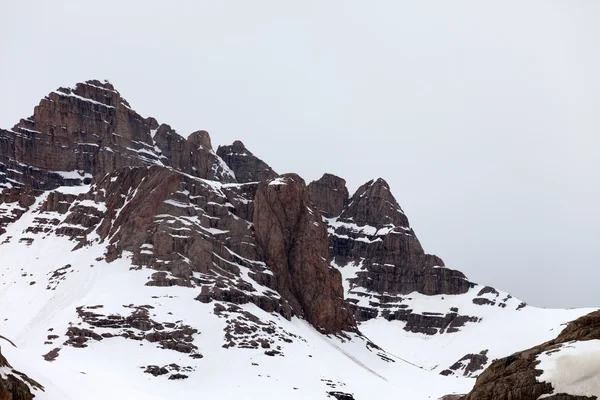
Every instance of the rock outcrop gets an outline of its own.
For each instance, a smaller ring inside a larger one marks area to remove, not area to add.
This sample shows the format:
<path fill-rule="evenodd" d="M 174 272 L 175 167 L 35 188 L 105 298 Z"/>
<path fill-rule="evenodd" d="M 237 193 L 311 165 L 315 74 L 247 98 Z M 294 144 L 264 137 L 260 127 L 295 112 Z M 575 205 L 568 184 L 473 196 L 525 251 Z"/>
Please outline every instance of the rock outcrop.
<path fill-rule="evenodd" d="M 205 179 L 214 180 L 225 182 L 236 182 L 235 175 L 218 155 L 214 152 L 208 132 L 204 131 L 197 131 L 193 133 L 186 139 L 175 132 L 169 125 L 163 124 L 157 129 L 153 139 L 156 146 L 164 157 L 163 163 L 187 174 Z"/>
<path fill-rule="evenodd" d="M 294 174 L 287 174 L 260 184 L 256 195 L 253 220 L 257 242 L 264 253 L 267 266 L 274 272 L 278 291 L 290 304 L 295 313 L 303 316 L 316 327 L 326 333 L 355 330 L 356 326 L 351 314 L 344 303 L 341 276 L 340 272 L 329 265 L 330 256 L 327 241 L 327 232 L 320 213 L 309 201 L 309 195 L 303 179 Z"/>
<path fill-rule="evenodd" d="M 240 140 L 235 140 L 232 145 L 226 146 L 219 146 L 217 150 L 217 155 L 220 156 L 234 173 L 238 182 L 241 183 L 258 182 L 276 177 L 277 173 L 273 171 L 271 167 L 248 150 Z"/>
<path fill-rule="evenodd" d="M 597 399 L 597 396 L 584 396 L 556 393 L 551 383 L 542 381 L 539 378 L 543 371 L 538 369 L 540 355 L 559 351 L 562 346 L 584 341 L 595 340 L 600 340 L 600 311 L 596 311 L 577 319 L 569 324 L 555 339 L 532 348 L 494 361 L 478 378 L 472 391 L 460 400 L 536 400 L 541 397 L 556 400 L 584 400 Z M 589 377 L 582 376 L 582 381 Z M 587 371 L 592 375 L 595 371 Z M 573 375 L 570 379 L 576 379 Z"/>
<path fill-rule="evenodd" d="M 311 201 L 324 217 L 330 218 L 338 216 L 343 212 L 349 201 L 349 194 L 345 180 L 335 175 L 325 173 L 319 180 L 311 182 L 308 186 L 309 196 Z"/>
<path fill-rule="evenodd" d="M 472 285 L 461 272 L 446 268 L 439 257 L 425 253 L 409 223 L 408 219 L 392 194 L 386 181 L 381 178 L 364 183 L 348 200 L 343 198 L 347 190 L 342 179 L 327 174 L 309 185 L 312 200 L 329 217 L 324 219 L 328 226 L 330 250 L 333 262 L 342 272 L 349 283 L 346 296 L 358 321 L 362 321 L 381 316 L 391 320 L 396 319 L 409 322 L 405 329 L 427 333 L 445 331 L 452 332 L 471 318 L 452 313 L 446 315 L 415 315 L 401 304 L 404 295 L 416 292 L 428 295 L 466 293 Z"/>
<path fill-rule="evenodd" d="M 38 383 L 28 377 L 24 374 L 12 368 L 12 367 L 0 351 L 0 399 L 5 400 L 32 400 L 35 396 L 31 391 L 43 391 L 43 387 Z"/>
<path fill-rule="evenodd" d="M 445 376 L 459 374 L 469 377 L 473 376 L 477 376 L 480 370 L 482 370 L 489 360 L 487 356 L 488 350 L 486 349 L 477 354 L 468 354 L 463 357 L 447 369 L 443 370 L 440 374 Z"/>

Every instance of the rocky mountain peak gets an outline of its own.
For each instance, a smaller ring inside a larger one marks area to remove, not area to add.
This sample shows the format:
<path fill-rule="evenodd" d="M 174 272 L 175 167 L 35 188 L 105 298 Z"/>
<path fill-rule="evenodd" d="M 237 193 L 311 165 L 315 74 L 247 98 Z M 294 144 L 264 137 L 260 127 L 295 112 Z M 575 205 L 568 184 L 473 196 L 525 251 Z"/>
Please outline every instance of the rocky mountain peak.
<path fill-rule="evenodd" d="M 122 98 L 120 94 L 108 80 L 101 81 L 97 80 L 88 80 L 88 81 L 77 83 L 74 88 L 61 87 L 54 92 L 57 93 L 75 97 L 78 96 L 89 101 L 115 108 L 122 104 L 127 107 L 130 107 L 128 102 Z"/>
<path fill-rule="evenodd" d="M 235 140 L 232 145 L 224 146 L 219 146 L 216 152 L 218 156 L 222 158 L 229 167 L 234 173 L 238 182 L 242 183 L 257 182 L 276 177 L 277 173 L 267 164 L 256 156 L 249 150 L 245 146 L 240 140 Z"/>
<path fill-rule="evenodd" d="M 317 208 L 326 217 L 330 218 L 340 215 L 348 203 L 349 199 L 349 193 L 344 179 L 332 174 L 325 173 L 321 178 L 310 183 L 308 187 L 310 199 Z"/>
<path fill-rule="evenodd" d="M 196 146 L 201 147 L 209 151 L 213 149 L 212 147 L 211 140 L 210 136 L 208 132 L 204 130 L 200 130 L 194 132 L 188 136 L 187 140 L 193 145 Z"/>
<path fill-rule="evenodd" d="M 348 206 L 340 218 L 351 219 L 356 223 L 360 225 L 368 225 L 378 227 L 385 225 L 399 226 L 409 228 L 409 224 L 408 219 L 401 208 L 393 195 L 387 182 L 383 178 L 378 178 L 367 182 L 359 187 L 350 199 Z"/>
<path fill-rule="evenodd" d="M 236 151 L 243 152 L 241 151 L 247 150 L 244 144 L 241 140 L 235 140 L 231 145 L 235 151 Z"/>
<path fill-rule="evenodd" d="M 22 120 L 10 130 L 0 130 L 0 187 L 26 186 L 38 189 L 52 189 L 59 186 L 77 184 L 100 178 L 114 170 L 125 167 L 164 165 L 197 177 L 235 183 L 235 175 L 212 149 L 209 134 L 205 131 L 194 132 L 187 140 L 179 135 L 167 124 L 160 125 L 156 119 L 141 117 L 108 81 L 90 80 L 76 84 L 74 88 L 60 88 L 46 96 L 35 108 L 33 116 Z"/>
<path fill-rule="evenodd" d="M 200 129 L 185 139 L 169 125 L 138 115 L 110 83 L 93 80 L 49 94 L 35 110 L 34 115 L 13 131 L 0 131 L 0 185 L 13 189 L 4 196 L 8 202 L 17 200 L 28 207 L 36 195 L 19 189 L 51 189 L 94 182 L 93 190 L 80 200 L 102 202 L 106 210 L 102 212 L 74 212 L 67 219 L 75 226 L 84 220 L 84 231 L 71 227 L 68 232 L 85 247 L 85 236 L 93 233 L 108 243 L 107 260 L 115 260 L 126 251 L 134 254 L 133 262 L 161 270 L 165 269 L 173 275 L 168 281 L 184 286 L 197 284 L 194 273 L 215 274 L 226 263 L 250 262 L 256 282 L 280 293 L 282 297 L 239 294 L 240 286 L 212 288 L 202 286 L 201 302 L 235 295 L 239 302 L 252 302 L 270 310 L 276 310 L 286 317 L 299 314 L 323 331 L 332 332 L 355 329 L 354 317 L 364 319 L 377 314 L 377 308 L 346 306 L 343 298 L 353 293 L 344 293 L 340 273 L 347 265 L 359 269 L 345 279 L 372 293 L 405 294 L 414 291 L 429 294 L 465 292 L 471 285 L 459 271 L 433 269 L 444 265 L 440 258 L 425 253 L 385 180 L 380 178 L 364 183 L 350 198 L 344 178 L 327 173 L 309 185 L 297 174 L 279 175 L 238 140 L 214 152 L 209 133 Z M 185 219 L 176 223 L 156 215 L 171 215 L 178 222 L 185 216 L 199 218 L 198 232 L 176 233 L 185 241 L 173 239 L 172 228 L 187 229 Z M 52 194 L 44 207 L 48 210 L 62 209 L 59 203 L 73 201 L 72 197 Z M 262 270 L 252 263 L 264 263 L 273 273 L 273 280 L 267 279 Z M 225 187 L 200 184 L 192 178 L 200 178 L 232 186 Z M 227 238 L 217 235 L 208 240 L 204 228 L 211 232 L 228 232 Z M 151 260 L 139 248 L 146 245 L 154 246 Z M 155 275 L 153 282 L 162 285 L 167 277 Z M 4 219 L 5 223 L 16 220 L 20 213 Z"/>

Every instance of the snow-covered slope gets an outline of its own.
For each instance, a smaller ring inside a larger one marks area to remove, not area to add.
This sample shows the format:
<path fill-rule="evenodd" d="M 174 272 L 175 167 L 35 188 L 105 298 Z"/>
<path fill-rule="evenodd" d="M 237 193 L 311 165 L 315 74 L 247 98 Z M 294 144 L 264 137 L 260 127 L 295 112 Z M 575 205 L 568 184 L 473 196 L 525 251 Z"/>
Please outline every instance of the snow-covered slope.
<path fill-rule="evenodd" d="M 289 321 L 275 313 L 268 313 L 253 304 L 235 306 L 226 302 L 203 303 L 196 300 L 197 288 L 177 286 L 162 287 L 145 285 L 155 270 L 133 266 L 130 253 L 110 263 L 105 261 L 106 244 L 96 243 L 74 250 L 75 240 L 43 229 L 36 233 L 30 230 L 43 220 L 60 219 L 59 228 L 66 215 L 41 211 L 40 206 L 49 197 L 47 192 L 38 197 L 34 205 L 0 237 L 1 284 L 0 288 L 1 332 L 16 342 L 18 350 L 3 346 L 3 352 L 16 368 L 20 367 L 45 386 L 45 393 L 35 393 L 39 399 L 65 399 L 188 398 L 199 392 L 229 397 L 310 399 L 327 398 L 327 392 L 350 393 L 357 399 L 388 398 L 402 392 L 403 398 L 420 399 L 437 398 L 446 393 L 466 393 L 473 384 L 473 379 L 455 376 L 449 378 L 438 373 L 467 354 L 487 349 L 490 360 L 555 336 L 561 325 L 589 310 L 546 310 L 529 307 L 519 308 L 521 302 L 513 298 L 506 301 L 506 307 L 473 304 L 479 286 L 462 295 L 427 296 L 415 293 L 406 296 L 405 303 L 419 313 L 445 312 L 454 307 L 464 313 L 478 318 L 478 322 L 468 323 L 457 332 L 429 335 L 404 331 L 405 322 L 374 318 L 358 326 L 366 337 L 382 348 L 375 347 L 364 337 L 354 334 L 324 336 L 296 316 Z M 231 319 L 243 320 L 243 328 L 231 333 L 237 342 L 249 337 L 267 339 L 269 348 L 227 347 L 227 321 Z M 141 309 L 145 310 L 153 328 L 145 331 L 130 317 Z M 178 332 L 164 343 L 149 336 L 152 332 Z M 69 193 L 88 190 L 88 187 L 57 189 Z M 70 333 L 74 328 L 86 330 L 81 339 Z M 179 352 L 169 341 L 190 345 Z M 93 322 L 102 319 L 117 321 L 114 325 Z M 240 308 L 234 312 L 227 310 L 232 307 Z M 163 375 L 152 376 L 151 370 Z"/>
<path fill-rule="evenodd" d="M 208 132 L 196 131 L 185 140 L 167 125 L 138 115 L 108 82 L 91 81 L 48 95 L 31 116 L 8 131 L 0 129 L 0 334 L 12 339 L 19 348 L 2 345 L 1 352 L 16 370 L 22 370 L 45 388 L 30 387 L 38 399 L 188 399 L 201 395 L 249 399 L 316 399 L 359 400 L 383 398 L 436 399 L 446 394 L 468 392 L 483 369 L 495 359 L 552 338 L 568 322 L 592 310 L 548 310 L 532 307 L 502 291 L 472 283 L 459 271 L 447 268 L 439 257 L 425 253 L 385 180 L 370 180 L 350 197 L 343 179 L 329 174 L 308 185 L 296 174 L 279 175 L 238 142 L 213 151 Z M 0 369 L 0 384 L 11 371 Z"/>
<path fill-rule="evenodd" d="M 352 393 L 356 399 L 387 398 L 400 392 L 415 399 L 435 397 L 451 391 L 464 391 L 471 383 L 467 380 L 460 382 L 423 370 L 377 348 L 360 335 L 324 336 L 304 321 L 295 317 L 290 321 L 274 313 L 267 313 L 253 304 L 239 306 L 246 313 L 245 326 L 259 328 L 258 335 L 273 342 L 269 348 L 226 347 L 225 329 L 229 318 L 241 319 L 240 313 L 214 312 L 220 303 L 225 309 L 232 305 L 224 302 L 207 304 L 196 301 L 197 290 L 180 286 L 162 287 L 145 285 L 154 270 L 133 268 L 129 254 L 111 263 L 102 260 L 106 248 L 99 243 L 73 251 L 74 243 L 68 237 L 39 232 L 26 232 L 36 218 L 56 218 L 38 210 L 46 194 L 39 197 L 33 208 L 12 225 L 0 239 L 12 238 L 1 245 L 0 332 L 16 341 L 18 349 L 2 348 L 7 358 L 45 386 L 47 392 L 35 394 L 40 399 L 63 399 L 192 398 L 196 393 L 253 399 L 312 399 L 327 398 L 327 392 Z M 165 326 L 163 330 L 154 329 L 150 332 L 165 332 L 187 324 L 198 331 L 191 334 L 189 344 L 195 347 L 193 354 L 163 348 L 161 343 L 137 337 L 127 338 L 120 336 L 128 331 L 141 336 L 148 333 L 132 327 L 93 327 L 78 309 L 117 320 L 142 306 L 149 311 L 149 319 Z M 74 337 L 66 334 L 69 328 L 88 329 L 95 334 L 108 336 L 97 341 L 88 335 L 83 348 L 65 343 Z M 156 377 L 144 371 L 150 366 L 165 367 L 166 373 Z M 58 356 L 50 362 L 43 358 L 57 348 Z M 236 332 L 234 336 L 240 339 L 247 332 Z M 177 372 L 188 378 L 177 380 Z M 267 355 L 268 350 L 275 350 L 277 354 Z"/>
<path fill-rule="evenodd" d="M 378 318 L 361 323 L 360 328 L 365 335 L 391 353 L 399 356 L 427 370 L 447 374 L 451 376 L 464 375 L 476 377 L 494 360 L 554 338 L 569 322 L 595 309 L 545 309 L 528 306 L 519 309 L 521 302 L 513 297 L 505 302 L 506 307 L 495 305 L 478 305 L 473 302 L 481 288 L 479 284 L 463 295 L 447 295 L 427 296 L 417 293 L 408 294 L 406 302 L 415 312 L 448 314 L 455 307 L 463 314 L 475 317 L 476 321 L 468 322 L 456 332 L 428 335 L 406 331 L 406 321 L 388 321 L 383 318 Z M 499 297 L 508 295 L 500 292 Z"/>

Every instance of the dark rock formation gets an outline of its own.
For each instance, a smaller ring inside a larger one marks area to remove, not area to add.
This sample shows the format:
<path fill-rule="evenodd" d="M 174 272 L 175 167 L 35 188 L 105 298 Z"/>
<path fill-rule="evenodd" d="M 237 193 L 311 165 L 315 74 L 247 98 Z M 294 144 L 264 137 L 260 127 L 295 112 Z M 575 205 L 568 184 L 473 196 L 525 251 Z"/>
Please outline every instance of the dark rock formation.
<path fill-rule="evenodd" d="M 336 398 L 334 399 L 338 400 L 355 400 L 354 396 L 351 394 L 346 393 L 337 391 L 330 391 L 326 393 L 328 394 L 328 397 Z"/>
<path fill-rule="evenodd" d="M 148 310 L 152 306 L 126 306 L 132 310 L 131 315 L 125 316 L 114 314 L 106 315 L 101 313 L 102 304 L 94 306 L 82 306 L 77 308 L 77 313 L 84 327 L 70 326 L 65 334 L 68 338 L 64 345 L 80 348 L 85 348 L 90 340 L 99 341 L 116 337 L 120 337 L 140 341 L 144 340 L 152 343 L 156 343 L 163 349 L 171 350 L 190 355 L 198 354 L 197 347 L 193 343 L 193 335 L 197 334 L 198 330 L 180 322 L 182 321 L 160 323 L 151 319 Z M 102 334 L 95 332 L 98 328 L 104 330 Z"/>
<path fill-rule="evenodd" d="M 476 376 L 477 373 L 484 368 L 488 361 L 487 355 L 488 351 L 487 349 L 482 351 L 478 354 L 468 354 L 463 357 L 447 369 L 443 370 L 440 374 L 446 376 L 455 374 L 462 370 L 462 375 L 468 377 L 472 376 Z"/>
<path fill-rule="evenodd" d="M 347 205 L 349 201 L 349 193 L 346 187 L 346 181 L 343 179 L 334 175 L 325 173 L 319 180 L 311 182 L 308 186 L 309 196 L 310 200 L 321 213 L 325 217 L 330 218 L 335 217 L 340 215 Z"/>
<path fill-rule="evenodd" d="M 163 124 L 157 130 L 153 139 L 157 147 L 164 156 L 164 164 L 169 165 L 182 172 L 202 178 L 226 182 L 236 182 L 235 177 L 221 158 L 214 152 L 208 132 L 204 131 L 198 131 L 191 134 L 186 140 L 175 132 L 170 126 Z"/>
<path fill-rule="evenodd" d="M 442 332 L 449 327 L 448 332 L 456 331 L 449 321 L 453 321 L 460 326 L 471 318 L 466 316 L 410 316 L 413 310 L 401 309 L 402 295 L 417 292 L 427 295 L 466 293 L 473 285 L 461 272 L 446 268 L 440 258 L 425 253 L 413 230 L 409 226 L 408 219 L 391 193 L 389 186 L 383 179 L 372 180 L 361 186 L 349 200 L 343 202 L 343 182 L 338 178 L 326 175 L 318 181 L 312 183 L 311 190 L 315 202 L 330 215 L 339 214 L 339 216 L 325 219 L 328 226 L 330 249 L 333 261 L 341 270 L 348 269 L 355 271 L 348 278 L 350 289 L 346 295 L 357 319 L 362 321 L 382 315 L 388 319 L 419 320 L 425 325 L 418 326 L 409 324 L 405 329 L 431 333 Z M 360 299 L 369 298 L 369 306 L 359 305 Z M 346 204 L 341 211 L 340 204 Z"/>
<path fill-rule="evenodd" d="M 327 242 L 327 233 L 320 214 L 309 201 L 307 190 L 303 179 L 294 174 L 288 174 L 260 184 L 255 199 L 253 219 L 257 243 L 264 252 L 266 264 L 275 275 L 278 291 L 290 304 L 295 313 L 302 315 L 317 328 L 329 333 L 344 330 L 355 330 L 355 322 L 344 303 L 340 272 L 329 266 L 330 257 Z"/>
<path fill-rule="evenodd" d="M 369 181 L 358 188 L 350 200 L 348 206 L 341 215 L 341 219 L 351 219 L 358 225 L 383 226 L 389 225 L 403 227 L 409 227 L 408 219 L 400 207 L 390 190 L 388 183 L 382 178 Z"/>
<path fill-rule="evenodd" d="M 231 146 L 219 146 L 217 150 L 217 155 L 220 156 L 234 173 L 236 178 L 239 183 L 258 182 L 276 177 L 277 173 L 272 170 L 270 166 L 260 159 L 247 149 L 241 141 L 237 140 Z"/>
<path fill-rule="evenodd" d="M 42 386 L 19 371 L 13 369 L 1 352 L 0 353 L 0 367 L 4 370 L 2 375 L 0 375 L 0 400 L 32 400 L 35 396 L 30 390 L 44 390 Z"/>
<path fill-rule="evenodd" d="M 5 188 L 3 191 L 0 185 L 0 236 L 6 232 L 5 227 L 20 218 L 29 208 L 35 201 L 35 196 L 40 194 L 40 193 L 29 188 L 24 188 L 20 189 L 16 188 Z"/>
<path fill-rule="evenodd" d="M 537 377 L 541 375 L 542 371 L 536 369 L 538 362 L 537 358 L 540 354 L 553 351 L 559 348 L 561 344 L 573 341 L 582 341 L 600 339 L 600 311 L 595 311 L 572 322 L 553 340 L 532 348 L 495 361 L 478 377 L 474 389 L 461 400 L 536 400 L 543 395 L 550 395 L 544 398 L 556 400 L 574 400 L 597 399 L 594 397 L 575 396 L 566 394 L 555 393 L 550 382 L 537 382 Z"/>
<path fill-rule="evenodd" d="M 380 315 L 390 321 L 394 320 L 405 321 L 406 323 L 404 330 L 416 333 L 421 333 L 429 335 L 433 335 L 437 333 L 451 333 L 456 332 L 468 322 L 477 322 L 479 318 L 464 315 L 460 315 L 456 312 L 449 312 L 445 314 L 439 313 L 430 313 L 426 312 L 422 314 L 414 313 L 412 309 L 402 307 L 402 304 L 398 305 L 392 304 L 383 304 L 372 303 L 373 307 L 377 305 L 384 308 Z"/>
<path fill-rule="evenodd" d="M 10 130 L 0 130 L 0 187 L 26 186 L 36 189 L 51 189 L 63 185 L 75 185 L 101 178 L 106 174 L 123 167 L 142 166 L 157 164 L 171 166 L 176 169 L 202 178 L 235 182 L 234 178 L 225 164 L 210 147 L 210 139 L 205 131 L 194 132 L 187 140 L 177 134 L 166 125 L 159 126 L 155 119 L 142 117 L 130 108 L 128 103 L 110 83 L 93 80 L 79 83 L 73 88 L 61 88 L 45 97 L 35 109 L 33 116 L 22 120 Z"/>

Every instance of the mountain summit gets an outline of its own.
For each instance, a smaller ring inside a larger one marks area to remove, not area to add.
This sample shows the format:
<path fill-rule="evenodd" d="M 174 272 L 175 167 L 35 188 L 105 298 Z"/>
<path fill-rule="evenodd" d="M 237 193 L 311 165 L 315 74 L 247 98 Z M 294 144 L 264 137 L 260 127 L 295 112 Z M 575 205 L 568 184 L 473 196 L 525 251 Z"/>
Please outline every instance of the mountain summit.
<path fill-rule="evenodd" d="M 31 117 L 0 133 L 0 306 L 4 313 L 0 332 L 15 341 L 19 349 L 1 348 L 7 358 L 15 358 L 40 385 L 6 367 L 0 377 L 0 397 L 66 399 L 190 398 L 196 392 L 242 398 L 352 399 L 387 398 L 402 390 L 405 398 L 424 399 L 452 392 L 466 393 L 491 359 L 550 338 L 549 331 L 589 310 L 556 310 L 551 313 L 529 306 L 506 293 L 470 282 L 460 271 L 447 268 L 439 257 L 425 253 L 408 219 L 384 179 L 370 180 L 350 196 L 343 178 L 328 174 L 308 185 L 298 174 L 278 174 L 239 141 L 214 149 L 209 134 L 201 129 L 183 138 L 168 125 L 140 116 L 109 82 L 90 80 L 70 88 L 60 88 L 43 98 Z M 518 340 L 496 343 L 487 338 L 526 331 Z"/>

